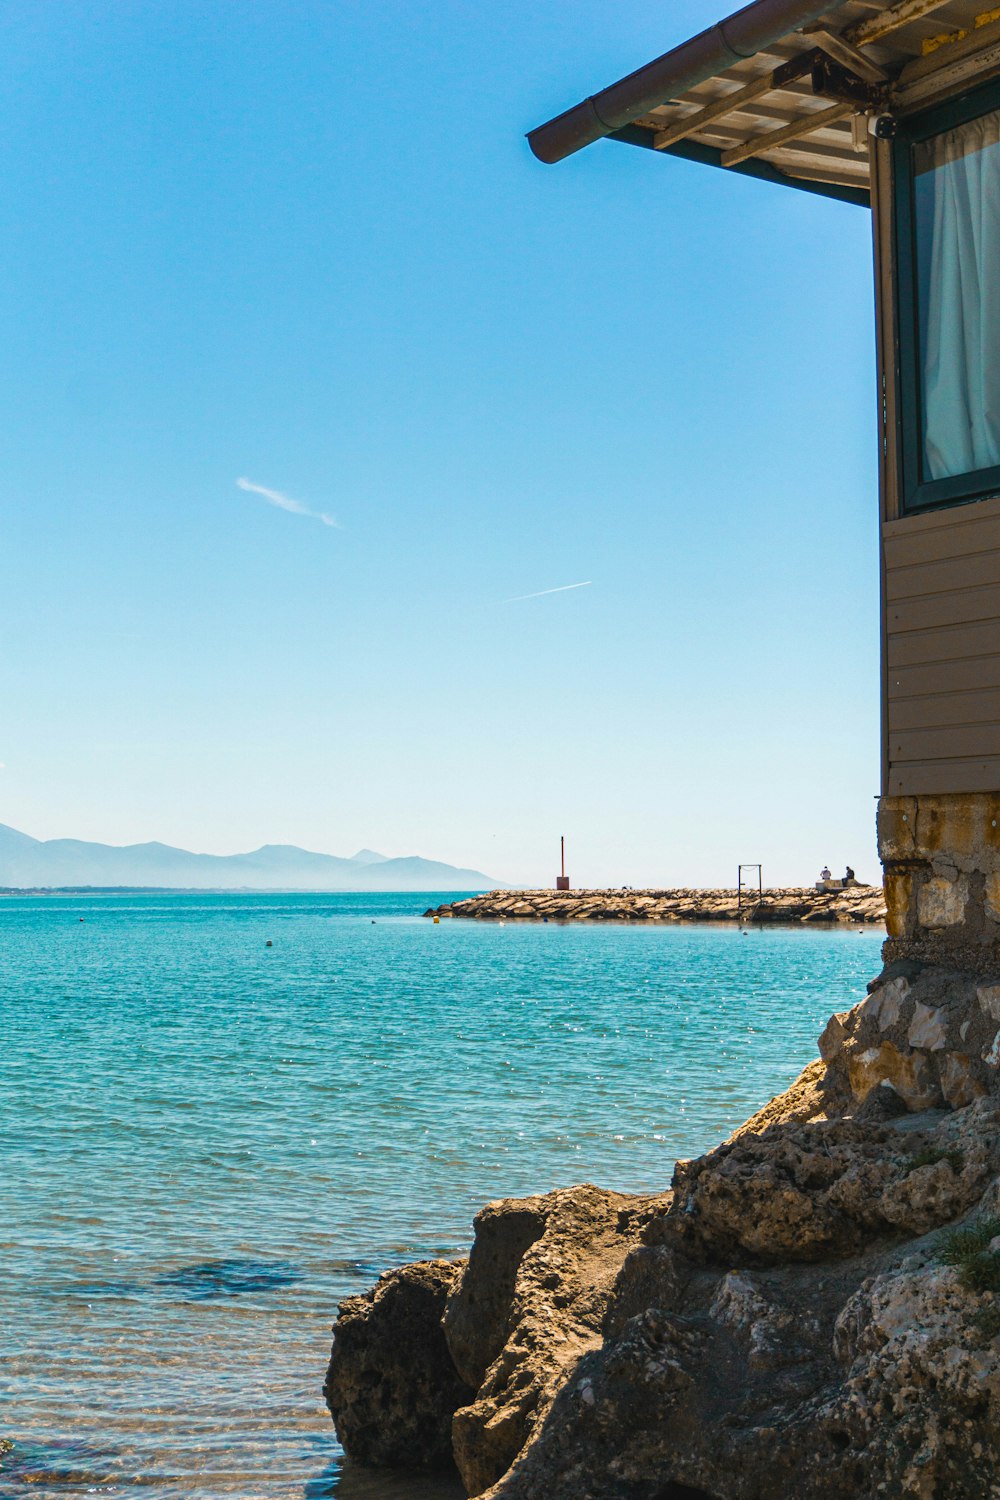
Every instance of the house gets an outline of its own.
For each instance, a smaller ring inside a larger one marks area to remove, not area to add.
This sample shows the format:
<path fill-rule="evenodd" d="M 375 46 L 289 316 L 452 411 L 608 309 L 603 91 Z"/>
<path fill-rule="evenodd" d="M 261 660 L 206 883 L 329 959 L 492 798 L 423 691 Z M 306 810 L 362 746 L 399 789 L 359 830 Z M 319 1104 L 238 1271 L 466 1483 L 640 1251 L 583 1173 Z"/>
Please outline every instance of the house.
<path fill-rule="evenodd" d="M 882 779 L 877 828 L 889 911 L 886 961 L 943 966 L 971 974 L 1000 973 L 1000 11 L 966 0 L 853 0 L 825 7 L 810 0 L 758 0 L 529 133 L 534 155 L 550 165 L 603 139 L 840 200 L 870 210 L 874 240 L 878 381 L 871 395 L 878 409 L 882 613 Z"/>

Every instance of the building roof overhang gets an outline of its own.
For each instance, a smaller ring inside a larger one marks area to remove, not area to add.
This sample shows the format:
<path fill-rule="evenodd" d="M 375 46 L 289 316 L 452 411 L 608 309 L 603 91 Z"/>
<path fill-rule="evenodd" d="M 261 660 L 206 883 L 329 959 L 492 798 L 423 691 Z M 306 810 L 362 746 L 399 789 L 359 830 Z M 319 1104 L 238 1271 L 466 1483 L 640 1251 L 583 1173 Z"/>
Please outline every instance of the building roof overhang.
<path fill-rule="evenodd" d="M 1000 8 L 983 10 L 987 0 L 851 0 L 818 6 L 814 0 L 756 0 L 750 5 L 529 133 L 530 148 L 541 161 L 553 164 L 600 139 L 606 138 L 865 205 L 870 202 L 869 133 L 873 121 L 946 98 L 1000 71 Z"/>

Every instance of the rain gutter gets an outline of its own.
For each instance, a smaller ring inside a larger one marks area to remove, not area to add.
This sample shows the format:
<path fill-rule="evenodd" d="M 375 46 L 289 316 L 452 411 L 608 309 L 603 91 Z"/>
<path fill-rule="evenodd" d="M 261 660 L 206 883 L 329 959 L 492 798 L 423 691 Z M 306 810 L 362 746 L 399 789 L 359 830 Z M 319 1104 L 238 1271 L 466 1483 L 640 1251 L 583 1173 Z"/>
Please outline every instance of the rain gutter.
<path fill-rule="evenodd" d="M 624 131 L 635 119 L 745 59 L 751 57 L 830 11 L 831 0 L 755 0 L 743 9 L 529 133 L 527 138 L 534 155 L 545 164 L 554 164 L 598 140 Z"/>

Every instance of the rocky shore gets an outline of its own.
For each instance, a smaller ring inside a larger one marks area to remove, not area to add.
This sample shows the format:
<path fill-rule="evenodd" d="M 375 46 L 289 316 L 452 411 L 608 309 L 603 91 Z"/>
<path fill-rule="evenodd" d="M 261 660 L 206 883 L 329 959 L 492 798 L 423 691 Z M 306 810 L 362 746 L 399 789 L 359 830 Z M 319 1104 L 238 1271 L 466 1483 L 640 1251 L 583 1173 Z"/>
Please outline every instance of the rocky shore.
<path fill-rule="evenodd" d="M 646 1197 L 627 1196 L 590 1185 L 490 1204 L 477 1216 L 470 1258 L 402 1267 L 341 1306 L 325 1391 L 343 1446 L 361 1464 L 457 1468 L 468 1495 L 503 1500 L 850 1500 L 869 1495 L 910 1500 L 996 1500 L 1000 1495 L 1000 978 L 895 961 L 852 1011 L 833 1017 L 821 1037 L 821 1055 L 790 1088 L 704 1157 L 677 1163 L 670 1186 Z"/>
<path fill-rule="evenodd" d="M 882 888 L 858 884 L 843 889 L 819 891 L 813 888 L 778 888 L 743 896 L 739 905 L 736 889 L 608 890 L 550 891 L 497 890 L 427 910 L 425 917 L 505 920 L 688 922 L 743 922 L 751 924 L 883 924 L 887 915 Z"/>

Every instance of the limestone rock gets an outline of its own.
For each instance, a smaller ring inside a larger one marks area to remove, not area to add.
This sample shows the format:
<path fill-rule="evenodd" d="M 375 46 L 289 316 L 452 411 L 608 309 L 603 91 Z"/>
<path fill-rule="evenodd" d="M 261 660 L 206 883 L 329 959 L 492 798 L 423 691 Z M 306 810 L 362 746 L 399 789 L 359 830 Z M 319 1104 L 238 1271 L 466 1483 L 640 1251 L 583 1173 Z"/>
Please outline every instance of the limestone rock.
<path fill-rule="evenodd" d="M 703 1260 L 698 1211 L 681 1191 L 649 1230 L 672 1223 L 696 1257 L 639 1311 L 621 1321 L 606 1319 L 604 1340 L 579 1351 L 546 1415 L 488 1500 L 662 1500 L 684 1494 L 711 1500 L 851 1500 L 870 1493 L 916 1500 L 990 1500 L 1000 1488 L 1000 1346 L 992 1295 L 965 1291 L 956 1273 L 942 1266 L 927 1230 L 983 1203 L 977 1213 L 993 1212 L 1000 1197 L 1000 1114 L 988 1100 L 968 1110 L 929 1116 L 924 1128 L 843 1129 L 834 1123 L 778 1127 L 738 1142 L 739 1152 L 780 1159 L 785 1170 L 772 1179 L 758 1177 L 758 1209 L 773 1225 L 788 1202 L 789 1150 L 812 1146 L 812 1159 L 797 1158 L 796 1192 L 815 1199 L 821 1214 L 851 1169 L 822 1174 L 818 1157 L 849 1152 L 868 1166 L 885 1165 L 888 1175 L 865 1234 L 854 1239 L 849 1258 L 802 1265 L 793 1256 L 762 1266 L 759 1255 L 721 1274 Z M 747 1200 L 735 1197 L 725 1242 L 731 1259 L 754 1241 L 745 1221 Z M 881 1180 L 861 1170 L 840 1202 L 857 1225 L 863 1216 L 861 1197 Z M 684 1175 L 690 1182 L 706 1175 L 703 1163 L 690 1163 Z M 911 1237 L 902 1248 L 891 1221 Z"/>
<path fill-rule="evenodd" d="M 740 1253 L 766 1262 L 797 1262 L 853 1253 L 875 1236 L 900 1229 L 917 1235 L 964 1212 L 984 1190 L 994 1159 L 975 1136 L 975 1122 L 998 1119 L 988 1106 L 971 1117 L 972 1126 L 940 1125 L 934 1134 L 953 1143 L 946 1148 L 960 1154 L 964 1166 L 957 1173 L 946 1159 L 916 1170 L 897 1130 L 890 1126 L 868 1126 L 848 1121 L 772 1127 L 759 1136 L 740 1136 L 694 1162 L 678 1163 L 674 1179 L 675 1208 L 651 1220 L 644 1233 L 647 1242 L 673 1244 L 693 1259 L 718 1263 Z"/>
<path fill-rule="evenodd" d="M 677 1166 L 673 1194 L 634 1199 L 588 1186 L 489 1206 L 477 1219 L 477 1246 L 465 1270 L 439 1262 L 391 1273 L 369 1294 L 343 1305 L 328 1393 L 350 1451 L 381 1463 L 413 1462 L 417 1427 L 433 1429 L 438 1459 L 456 1385 L 428 1378 L 419 1351 L 432 1344 L 445 1302 L 455 1357 L 467 1375 L 484 1377 L 453 1415 L 453 1446 L 468 1492 L 499 1500 L 663 1500 L 689 1492 L 714 1500 L 846 1500 L 871 1493 L 911 1500 L 987 1500 L 1000 1489 L 1000 1304 L 968 1289 L 938 1258 L 936 1233 L 969 1213 L 993 1216 L 1000 1207 L 1000 1110 L 990 1097 L 968 1107 L 871 1124 L 855 1119 L 788 1120 L 738 1135 L 708 1156 Z"/>
<path fill-rule="evenodd" d="M 876 985 L 871 992 L 867 1001 L 863 1003 L 865 1017 L 872 1021 L 876 1021 L 881 1032 L 897 1025 L 900 1019 L 902 1007 L 910 991 L 910 981 L 904 974 Z"/>
<path fill-rule="evenodd" d="M 918 1003 L 915 1007 L 913 1017 L 908 1030 L 907 1039 L 910 1047 L 930 1051 L 940 1051 L 946 1047 L 948 1038 L 947 1014 L 942 1010 Z"/>
<path fill-rule="evenodd" d="M 460 1378 L 449 1355 L 441 1325 L 446 1301 L 462 1274 L 463 1263 L 435 1261 L 418 1263 L 385 1273 L 370 1292 L 346 1299 L 340 1306 L 324 1393 L 342 1445 L 352 1460 L 373 1466 L 425 1469 L 452 1467 L 451 1422 L 454 1410 L 468 1401 L 473 1392 Z"/>
<path fill-rule="evenodd" d="M 908 1105 L 888 1081 L 883 1081 L 867 1093 L 861 1103 L 852 1107 L 851 1116 L 855 1123 L 864 1124 L 881 1124 L 898 1118 L 909 1113 Z"/>
<path fill-rule="evenodd" d="M 749 1370 L 763 1370 L 800 1362 L 808 1356 L 800 1345 L 803 1335 L 815 1337 L 818 1332 L 814 1321 L 800 1311 L 779 1306 L 761 1291 L 756 1278 L 748 1271 L 733 1271 L 722 1278 L 709 1309 L 709 1316 L 725 1326 L 745 1344 L 747 1363 Z"/>
<path fill-rule="evenodd" d="M 734 1292 L 732 1276 L 675 1314 L 651 1309 L 630 1322 L 619 1338 L 582 1360 L 554 1404 L 540 1437 L 489 1495 L 489 1500 L 666 1500 L 683 1495 L 702 1500 L 852 1500 L 875 1494 L 899 1500 L 995 1500 L 1000 1490 L 1000 1340 L 990 1335 L 981 1314 L 996 1303 L 963 1289 L 955 1272 L 938 1265 L 928 1244 L 916 1253 L 857 1268 L 861 1281 L 851 1290 L 826 1278 L 814 1300 L 814 1316 L 798 1320 L 741 1273 L 742 1288 Z M 797 1362 L 772 1365 L 753 1360 L 755 1322 L 776 1317 L 780 1339 L 791 1326 L 799 1345 Z M 803 1291 L 785 1283 L 785 1295 Z"/>
<path fill-rule="evenodd" d="M 831 1016 L 819 1038 L 818 1044 L 821 1060 L 825 1063 L 832 1062 L 843 1050 L 851 1034 L 850 1020 L 851 1012 L 845 1011 Z"/>
<path fill-rule="evenodd" d="M 637 1200 L 586 1185 L 533 1199 L 498 1202 L 476 1220 L 477 1241 L 461 1284 L 449 1306 L 445 1327 L 457 1359 L 466 1374 L 491 1353 L 493 1357 L 482 1378 L 475 1400 L 455 1413 L 452 1427 L 455 1461 L 471 1496 L 479 1494 L 502 1476 L 541 1423 L 568 1370 L 586 1350 L 599 1347 L 615 1284 L 629 1250 L 637 1245 L 644 1220 L 660 1200 Z M 468 1336 L 469 1314 L 476 1306 L 485 1306 L 488 1336 L 477 1343 Z"/>
<path fill-rule="evenodd" d="M 837 1074 L 826 1067 L 822 1059 L 817 1059 L 806 1067 L 787 1091 L 777 1096 L 734 1131 L 733 1139 L 746 1134 L 758 1134 L 772 1124 L 798 1122 L 842 1116 L 846 1112 L 852 1097 Z"/>
<path fill-rule="evenodd" d="M 1000 985 L 993 984 L 984 986 L 978 986 L 976 992 L 980 1007 L 984 1013 L 994 1022 L 1000 1022 Z"/>
<path fill-rule="evenodd" d="M 854 1008 L 831 1019 L 821 1040 L 828 1067 L 827 1090 L 839 1079 L 860 1104 L 879 1084 L 890 1084 L 909 1109 L 918 1111 L 945 1103 L 961 1108 L 983 1093 L 1000 1087 L 1000 1048 L 996 1053 L 997 1063 L 991 1063 L 993 1044 L 997 1033 L 993 1010 L 1000 1012 L 1000 985 L 982 982 L 969 973 L 916 963 L 895 963 L 870 988 L 869 996 Z"/>
<path fill-rule="evenodd" d="M 474 1219 L 475 1238 L 466 1271 L 449 1298 L 444 1317 L 446 1339 L 454 1364 L 467 1384 L 477 1389 L 506 1341 L 517 1273 L 526 1250 L 544 1233 L 552 1200 L 534 1198 L 521 1200 L 503 1200 L 487 1205 Z"/>
<path fill-rule="evenodd" d="M 952 1109 L 962 1109 L 987 1093 L 987 1086 L 984 1080 L 982 1066 L 975 1058 L 956 1053 L 949 1053 L 941 1063 L 940 1080 L 944 1100 Z"/>
<path fill-rule="evenodd" d="M 926 1056 L 915 1050 L 902 1051 L 891 1041 L 886 1040 L 878 1046 L 861 1051 L 853 1051 L 848 1058 L 848 1074 L 851 1088 L 855 1097 L 862 1100 L 879 1084 L 888 1083 L 913 1111 L 934 1107 L 942 1098 L 939 1084 Z"/>
<path fill-rule="evenodd" d="M 1000 1039 L 991 974 L 943 970 L 908 961 L 890 965 L 864 1000 L 826 1029 L 823 1059 L 712 1152 L 676 1166 L 670 1193 L 635 1198 L 588 1186 L 491 1204 L 476 1219 L 476 1242 L 466 1267 L 438 1261 L 392 1273 L 341 1309 L 326 1393 L 348 1452 L 373 1464 L 444 1463 L 450 1445 L 469 1493 L 490 1500 L 823 1500 L 1000 1500 L 1000 1298 L 969 1288 L 941 1259 L 943 1228 L 1000 1215 Z M 986 1251 L 1000 1258 L 1000 1236 Z"/>
<path fill-rule="evenodd" d="M 616 1279 L 602 1327 L 604 1337 L 620 1335 L 629 1320 L 651 1307 L 672 1308 L 679 1305 L 694 1271 L 689 1261 L 673 1247 L 642 1244 L 629 1252 Z"/>
<path fill-rule="evenodd" d="M 933 929 L 951 927 L 959 924 L 964 920 L 968 891 L 968 881 L 964 876 L 958 879 L 935 876 L 922 885 L 918 893 L 917 904 L 919 921 L 925 927 Z"/>
<path fill-rule="evenodd" d="M 845 1368 L 846 1381 L 829 1406 L 862 1438 L 857 1461 L 866 1474 L 896 1486 L 890 1492 L 903 1496 L 987 1500 L 1000 1494 L 1000 1342 L 981 1316 L 997 1312 L 992 1294 L 977 1295 L 964 1289 L 955 1270 L 938 1265 L 932 1257 L 917 1255 L 861 1285 L 837 1320 L 833 1347 Z"/>

